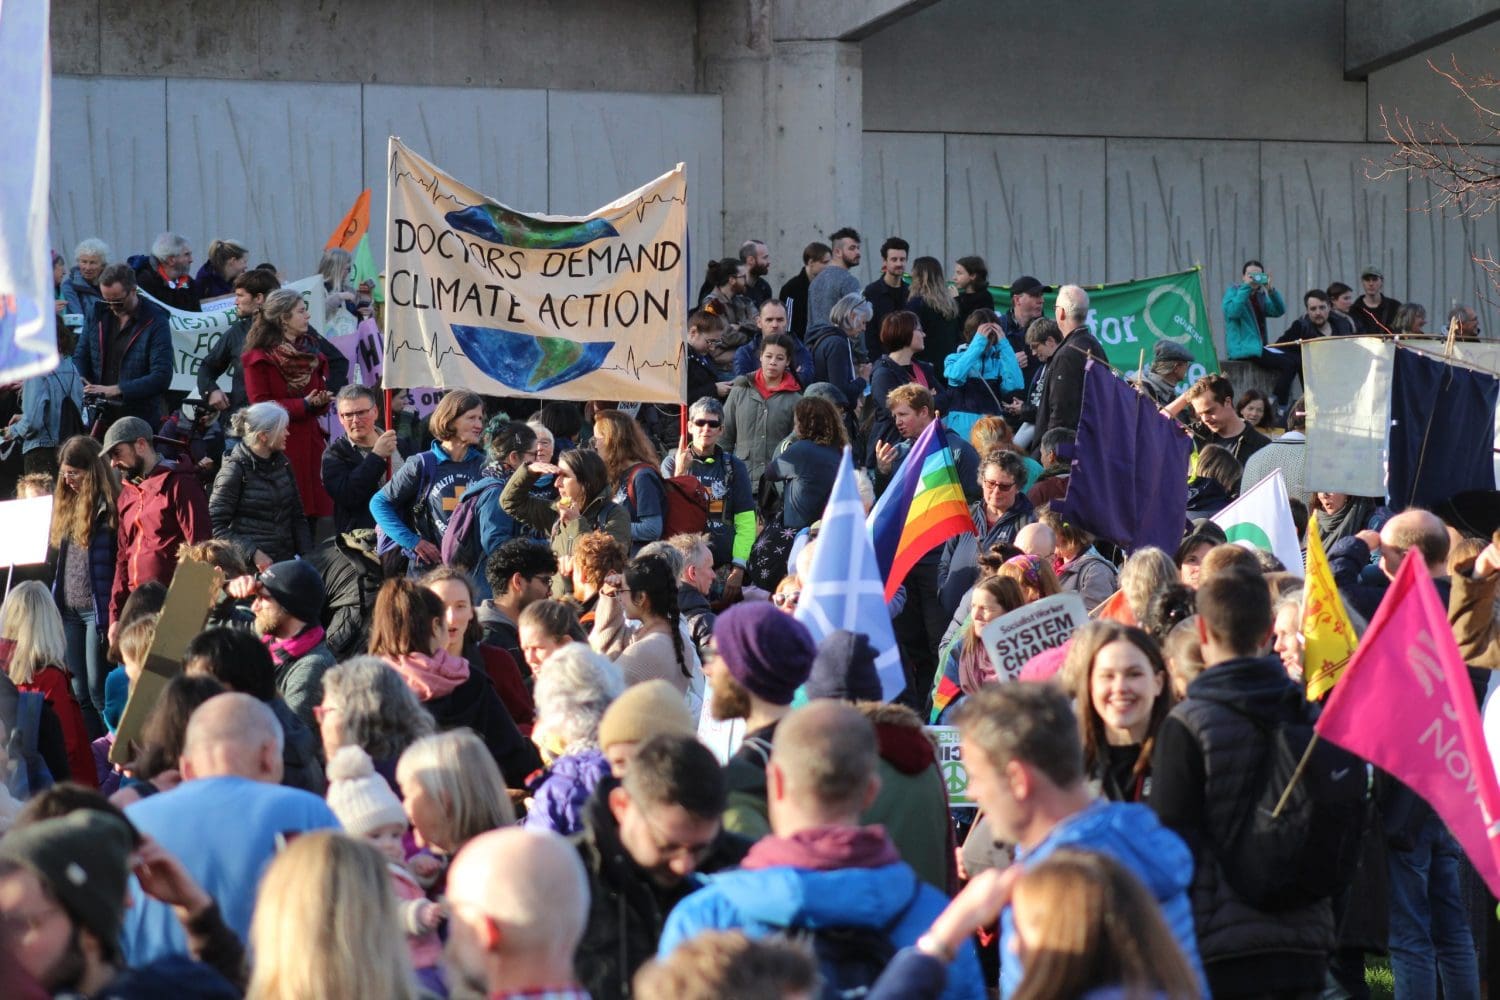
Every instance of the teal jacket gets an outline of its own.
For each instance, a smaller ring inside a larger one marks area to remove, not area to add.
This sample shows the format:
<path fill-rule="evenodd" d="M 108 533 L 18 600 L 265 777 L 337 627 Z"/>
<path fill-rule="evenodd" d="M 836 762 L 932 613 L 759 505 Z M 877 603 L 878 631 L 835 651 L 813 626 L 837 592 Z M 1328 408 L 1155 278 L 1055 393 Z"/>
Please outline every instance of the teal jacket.
<path fill-rule="evenodd" d="M 1259 287 L 1240 282 L 1227 288 L 1222 299 L 1222 311 L 1224 316 L 1227 357 L 1231 360 L 1260 357 L 1264 343 L 1250 301 L 1251 290 L 1260 291 Z M 1265 317 L 1272 318 L 1283 316 L 1286 310 L 1284 301 L 1280 291 L 1272 287 L 1266 293 L 1263 299 Z"/>

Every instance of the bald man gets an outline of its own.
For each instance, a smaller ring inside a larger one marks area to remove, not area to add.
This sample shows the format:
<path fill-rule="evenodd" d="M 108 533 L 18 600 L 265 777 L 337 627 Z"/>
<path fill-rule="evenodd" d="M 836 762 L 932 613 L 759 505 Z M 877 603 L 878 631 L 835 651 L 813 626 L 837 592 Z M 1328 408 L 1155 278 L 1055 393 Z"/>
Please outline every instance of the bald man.
<path fill-rule="evenodd" d="M 498 997 L 519 994 L 588 1000 L 589 995 L 575 980 L 574 957 L 588 917 L 589 895 L 586 873 L 575 849 L 565 839 L 546 831 L 506 828 L 474 837 L 457 855 L 448 874 L 449 933 L 445 963 L 447 971 L 475 995 Z"/>
<path fill-rule="evenodd" d="M 282 729 L 273 712 L 259 700 L 243 693 L 226 693 L 207 700 L 190 717 L 180 767 L 182 784 L 128 806 L 125 813 L 140 831 L 155 839 L 177 858 L 218 904 L 226 923 L 247 941 L 256 890 L 263 869 L 283 843 L 301 833 L 340 825 L 322 798 L 308 792 L 279 785 L 282 773 Z M 129 965 L 138 966 L 170 954 L 188 955 L 186 938 L 171 908 L 135 893 L 136 904 L 127 910 L 121 942 Z"/>
<path fill-rule="evenodd" d="M 1050 527 L 1038 521 L 1026 525 L 1017 533 L 1014 544 L 1025 553 L 1051 560 L 1055 552 L 1056 536 Z"/>
<path fill-rule="evenodd" d="M 1445 523 L 1429 510 L 1410 508 L 1388 519 L 1378 532 L 1367 529 L 1359 531 L 1355 537 L 1341 539 L 1328 548 L 1328 556 L 1337 583 L 1347 600 L 1367 621 L 1372 618 L 1408 551 L 1417 551 L 1445 606 L 1450 594 L 1447 565 L 1450 537 Z"/>
<path fill-rule="evenodd" d="M 897 949 L 914 945 L 948 901 L 940 891 L 922 881 L 900 857 L 881 826 L 860 827 L 859 817 L 879 791 L 877 740 L 873 726 L 856 708 L 839 702 L 818 700 L 792 712 L 777 727 L 767 768 L 767 803 L 772 833 L 752 847 L 739 870 L 717 875 L 710 884 L 687 897 L 670 912 L 657 955 L 665 959 L 680 944 L 704 930 L 740 929 L 754 938 L 790 929 L 817 936 L 813 929 L 856 929 Z M 970 941 L 948 962 L 946 998 L 984 996 L 981 972 Z M 859 969 L 855 963 L 843 967 L 844 977 L 832 984 L 845 991 L 874 981 L 880 968 Z M 822 969 L 826 977 L 835 971 L 831 965 Z"/>

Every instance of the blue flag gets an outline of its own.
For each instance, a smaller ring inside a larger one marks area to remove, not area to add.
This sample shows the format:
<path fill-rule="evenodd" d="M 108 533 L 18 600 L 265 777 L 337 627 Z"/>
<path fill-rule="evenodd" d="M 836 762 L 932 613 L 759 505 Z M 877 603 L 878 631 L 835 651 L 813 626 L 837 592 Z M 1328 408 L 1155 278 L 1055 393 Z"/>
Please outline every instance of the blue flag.
<path fill-rule="evenodd" d="M 1066 496 L 1052 506 L 1064 517 L 1082 529 L 1132 550 L 1151 544 L 1172 553 L 1182 538 L 1186 522 L 1186 482 L 1191 443 L 1186 431 L 1174 420 L 1161 414 L 1155 404 L 1095 360 L 1088 360 L 1076 443 L 1069 449 L 1061 447 L 1059 457 L 1071 460 L 1071 472 Z"/>
<path fill-rule="evenodd" d="M 1394 510 L 1413 505 L 1434 508 L 1461 492 L 1495 490 L 1494 454 L 1497 377 L 1397 347 L 1395 354 L 1388 442 L 1388 495 Z"/>
<path fill-rule="evenodd" d="M 0 384 L 51 371 L 57 364 L 55 316 L 48 234 L 48 207 L 50 159 L 50 60 L 49 3 L 45 0 L 30 0 L 24 3 L 0 3 L 0 116 L 6 169 L 0 171 Z"/>
<path fill-rule="evenodd" d="M 802 581 L 801 595 L 795 616 L 820 644 L 830 633 L 842 629 L 865 634 L 877 655 L 876 666 L 885 700 L 892 700 L 905 688 L 905 679 L 884 594 L 884 585 L 866 523 L 850 449 L 846 447 L 814 546 L 808 578 Z"/>

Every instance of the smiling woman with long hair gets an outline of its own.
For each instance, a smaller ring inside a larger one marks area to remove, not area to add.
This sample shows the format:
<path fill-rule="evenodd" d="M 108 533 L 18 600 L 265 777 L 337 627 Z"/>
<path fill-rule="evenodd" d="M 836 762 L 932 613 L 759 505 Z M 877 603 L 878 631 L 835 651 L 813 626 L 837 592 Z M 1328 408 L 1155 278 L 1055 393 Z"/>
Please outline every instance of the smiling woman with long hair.
<path fill-rule="evenodd" d="M 1155 738 L 1173 705 L 1166 664 L 1155 641 L 1142 630 L 1110 621 L 1093 621 L 1081 627 L 1073 637 L 1061 672 L 1065 683 L 1071 684 L 1083 744 L 1085 769 L 1091 780 L 1098 782 L 1104 795 L 1113 801 L 1142 802 L 1149 792 L 1151 755 Z"/>
<path fill-rule="evenodd" d="M 61 614 L 67 649 L 66 664 L 72 679 L 72 688 L 91 739 L 103 736 L 104 682 L 111 666 L 106 662 L 103 638 L 108 628 L 108 610 L 115 569 L 118 528 L 117 506 L 119 487 L 100 454 L 98 441 L 82 435 L 68 439 L 58 451 L 60 471 L 54 488 L 52 517 L 49 533 L 49 563 L 57 567 L 51 591 Z"/>

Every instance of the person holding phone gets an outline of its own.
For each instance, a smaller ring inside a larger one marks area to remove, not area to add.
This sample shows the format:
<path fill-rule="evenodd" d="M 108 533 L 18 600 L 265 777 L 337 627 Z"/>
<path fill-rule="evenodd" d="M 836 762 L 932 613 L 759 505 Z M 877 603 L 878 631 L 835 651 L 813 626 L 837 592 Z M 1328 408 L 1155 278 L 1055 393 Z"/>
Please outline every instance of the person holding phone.
<path fill-rule="evenodd" d="M 1279 373 L 1297 369 L 1298 359 L 1276 348 L 1268 349 L 1266 319 L 1284 316 L 1286 309 L 1284 299 L 1260 261 L 1252 259 L 1243 264 L 1241 281 L 1226 290 L 1221 303 L 1225 319 L 1226 343 L 1229 360 L 1248 360 Z M 1285 405 L 1286 399 L 1275 399 L 1277 406 Z"/>

